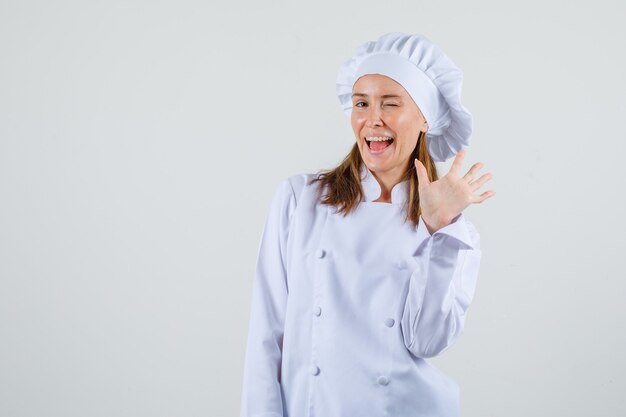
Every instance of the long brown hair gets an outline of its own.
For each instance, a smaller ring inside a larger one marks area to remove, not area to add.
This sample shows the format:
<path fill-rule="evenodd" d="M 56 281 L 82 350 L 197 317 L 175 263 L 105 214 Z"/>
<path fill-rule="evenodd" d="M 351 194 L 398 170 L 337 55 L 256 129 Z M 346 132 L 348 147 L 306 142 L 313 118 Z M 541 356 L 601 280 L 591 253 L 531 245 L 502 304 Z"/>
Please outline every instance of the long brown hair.
<path fill-rule="evenodd" d="M 363 191 L 360 178 L 360 172 L 363 162 L 357 143 L 355 143 L 350 152 L 337 167 L 318 173 L 311 183 L 320 182 L 319 192 L 322 204 L 334 206 L 338 212 L 345 216 L 356 209 L 363 196 Z M 419 159 L 426 168 L 429 180 L 435 182 L 438 178 L 438 173 L 434 162 L 427 151 L 425 131 L 420 133 L 417 143 L 401 181 L 408 180 L 407 195 L 406 220 L 410 220 L 417 227 L 421 210 L 419 203 L 418 180 L 414 163 L 415 158 Z M 324 194 L 320 194 L 323 189 L 328 191 Z"/>

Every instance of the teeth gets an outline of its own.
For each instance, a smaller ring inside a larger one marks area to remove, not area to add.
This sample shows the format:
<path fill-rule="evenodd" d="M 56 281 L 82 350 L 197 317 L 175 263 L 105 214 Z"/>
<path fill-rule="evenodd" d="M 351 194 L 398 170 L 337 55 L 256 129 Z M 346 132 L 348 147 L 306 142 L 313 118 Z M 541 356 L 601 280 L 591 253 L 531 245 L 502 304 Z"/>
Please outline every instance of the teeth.
<path fill-rule="evenodd" d="M 365 139 L 368 141 L 382 141 L 391 140 L 394 138 L 388 137 L 366 137 Z"/>

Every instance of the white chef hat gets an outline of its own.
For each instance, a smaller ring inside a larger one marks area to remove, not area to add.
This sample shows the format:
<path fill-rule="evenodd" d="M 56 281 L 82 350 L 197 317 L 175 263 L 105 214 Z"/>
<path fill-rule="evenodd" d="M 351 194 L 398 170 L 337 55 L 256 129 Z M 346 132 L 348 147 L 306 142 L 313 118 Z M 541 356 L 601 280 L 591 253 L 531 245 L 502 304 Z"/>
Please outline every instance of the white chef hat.
<path fill-rule="evenodd" d="M 428 123 L 427 142 L 430 155 L 436 161 L 442 162 L 454 155 L 464 147 L 468 146 L 473 127 L 473 120 L 471 114 L 461 103 L 460 98 L 462 86 L 462 72 L 441 50 L 423 35 L 394 32 L 383 35 L 376 42 L 367 42 L 358 48 L 355 54 L 340 67 L 336 83 L 336 89 L 343 110 L 348 117 L 352 113 L 352 89 L 355 82 L 362 76 L 368 74 L 381 74 L 391 78 L 403 86 L 418 106 Z"/>

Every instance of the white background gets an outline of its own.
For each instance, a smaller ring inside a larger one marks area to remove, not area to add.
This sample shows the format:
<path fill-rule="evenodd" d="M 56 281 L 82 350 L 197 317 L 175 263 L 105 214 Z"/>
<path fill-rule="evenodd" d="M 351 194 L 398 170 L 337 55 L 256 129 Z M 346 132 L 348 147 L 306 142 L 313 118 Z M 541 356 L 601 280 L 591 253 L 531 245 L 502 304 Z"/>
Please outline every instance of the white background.
<path fill-rule="evenodd" d="M 495 177 L 483 188 L 496 190 L 496 196 L 465 211 L 482 235 L 483 257 L 477 291 L 461 341 L 432 362 L 461 385 L 464 417 L 617 416 L 626 415 L 626 332 L 624 184 L 626 68 L 626 3 L 620 1 L 336 1 L 328 2 L 272 1 L 224 2 L 198 1 L 0 1 L 0 416 L 238 416 L 252 280 L 257 248 L 271 195 L 283 177 L 335 166 L 349 150 L 353 140 L 348 120 L 340 110 L 334 84 L 338 68 L 363 43 L 390 31 L 423 33 L 439 45 L 464 72 L 463 104 L 474 114 L 475 129 L 463 169 L 480 160 Z"/>

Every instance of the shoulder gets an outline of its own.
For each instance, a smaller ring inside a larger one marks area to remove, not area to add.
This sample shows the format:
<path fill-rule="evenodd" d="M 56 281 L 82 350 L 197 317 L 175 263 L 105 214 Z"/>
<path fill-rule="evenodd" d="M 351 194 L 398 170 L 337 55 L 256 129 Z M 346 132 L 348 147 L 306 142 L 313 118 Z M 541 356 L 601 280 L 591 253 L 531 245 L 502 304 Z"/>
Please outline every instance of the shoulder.
<path fill-rule="evenodd" d="M 316 176 L 316 174 L 308 173 L 299 173 L 287 177 L 281 180 L 275 189 L 272 205 L 274 209 L 282 208 L 283 210 L 292 211 L 301 202 L 310 199 L 311 196 L 315 196 L 317 192 L 318 184 L 313 182 L 313 180 Z"/>
<path fill-rule="evenodd" d="M 278 187 L 279 191 L 285 194 L 289 194 L 294 198 L 296 203 L 312 194 L 316 194 L 319 186 L 319 183 L 313 181 L 318 175 L 311 173 L 298 173 L 284 178 L 280 183 Z"/>
<path fill-rule="evenodd" d="M 296 194 L 304 192 L 309 192 L 316 188 L 317 184 L 312 181 L 318 176 L 312 173 L 300 173 L 288 177 L 286 180 L 290 182 Z"/>

